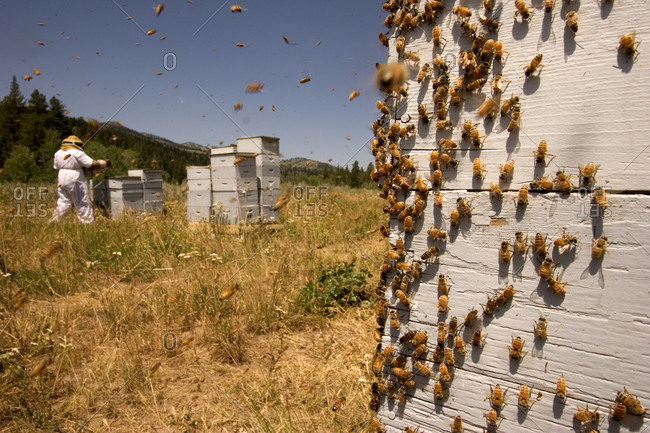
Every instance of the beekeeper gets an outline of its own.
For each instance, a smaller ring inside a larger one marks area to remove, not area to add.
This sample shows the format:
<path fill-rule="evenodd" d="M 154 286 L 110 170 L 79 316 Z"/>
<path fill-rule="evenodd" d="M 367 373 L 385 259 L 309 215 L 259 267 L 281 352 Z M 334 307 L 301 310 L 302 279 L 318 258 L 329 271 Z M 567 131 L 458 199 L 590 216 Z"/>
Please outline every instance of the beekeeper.
<path fill-rule="evenodd" d="M 110 166 L 110 161 L 104 160 L 94 160 L 83 151 L 83 143 L 78 137 L 71 135 L 63 140 L 61 147 L 54 155 L 54 169 L 58 170 L 58 195 L 57 206 L 50 221 L 56 221 L 60 219 L 74 206 L 79 220 L 83 223 L 92 223 L 94 218 L 85 171 L 103 170 Z"/>

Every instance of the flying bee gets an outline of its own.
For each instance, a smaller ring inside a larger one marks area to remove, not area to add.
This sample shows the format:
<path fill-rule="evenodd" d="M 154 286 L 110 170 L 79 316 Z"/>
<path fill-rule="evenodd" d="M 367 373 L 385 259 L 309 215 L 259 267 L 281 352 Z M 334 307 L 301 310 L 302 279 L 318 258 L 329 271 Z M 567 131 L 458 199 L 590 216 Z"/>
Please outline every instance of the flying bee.
<path fill-rule="evenodd" d="M 478 157 L 474 159 L 473 164 L 473 175 L 476 179 L 483 180 L 487 171 L 484 164 L 482 164 L 480 158 L 478 158 Z"/>
<path fill-rule="evenodd" d="M 444 351 L 444 364 L 446 364 L 446 366 L 454 366 L 455 364 L 455 359 L 453 354 L 453 350 L 450 348 L 445 348 Z"/>
<path fill-rule="evenodd" d="M 523 352 L 523 347 L 525 343 L 520 337 L 512 337 L 511 345 L 507 346 L 509 351 L 510 357 L 514 359 L 518 359 L 520 360 L 524 358 L 528 352 Z"/>
<path fill-rule="evenodd" d="M 541 257 L 545 257 L 547 254 L 547 250 L 546 245 L 547 235 L 543 235 L 540 233 L 536 233 L 535 237 L 532 243 L 533 253 L 537 254 Z"/>
<path fill-rule="evenodd" d="M 646 414 L 646 410 L 641 404 L 637 397 L 627 392 L 626 388 L 624 386 L 624 391 L 618 393 L 616 399 L 618 401 L 624 404 L 626 408 L 627 412 L 633 415 L 642 416 Z"/>
<path fill-rule="evenodd" d="M 506 263 L 510 263 L 512 254 L 511 254 L 510 250 L 510 246 L 509 242 L 505 241 L 503 241 L 500 246 L 499 251 L 499 259 L 504 262 Z"/>
<path fill-rule="evenodd" d="M 520 126 L 521 114 L 521 108 L 519 105 L 515 105 L 512 109 L 510 117 L 510 121 L 508 125 L 507 129 L 508 133 L 513 131 Z"/>
<path fill-rule="evenodd" d="M 431 371 L 429 367 L 424 364 L 424 363 L 417 360 L 413 363 L 414 366 L 423 376 L 428 377 L 431 375 Z"/>
<path fill-rule="evenodd" d="M 596 172 L 598 171 L 599 165 L 592 162 L 590 162 L 583 166 L 579 164 L 579 169 L 581 182 L 584 186 L 589 187 L 593 185 L 596 182 L 595 177 Z"/>
<path fill-rule="evenodd" d="M 512 109 L 519 104 L 519 97 L 512 94 L 510 98 L 509 98 L 502 104 L 501 109 L 501 115 L 504 116 Z"/>
<path fill-rule="evenodd" d="M 607 242 L 609 240 L 605 236 L 601 235 L 598 239 L 592 240 L 592 249 L 591 254 L 592 260 L 598 260 L 602 258 L 604 252 L 607 248 Z"/>
<path fill-rule="evenodd" d="M 578 420 L 584 425 L 593 423 L 598 422 L 600 418 L 600 414 L 599 414 L 597 409 L 593 411 L 589 411 L 588 405 L 585 407 L 578 406 L 578 408 L 574 415 L 574 417 Z"/>
<path fill-rule="evenodd" d="M 427 232 L 428 236 L 436 240 L 444 240 L 448 237 L 446 232 L 435 227 L 431 227 Z"/>
<path fill-rule="evenodd" d="M 374 78 L 377 85 L 382 92 L 391 92 L 396 91 L 401 88 L 408 78 L 410 74 L 408 67 L 402 63 L 396 62 L 385 64 L 377 64 L 377 71 Z"/>
<path fill-rule="evenodd" d="M 442 36 L 442 30 L 440 26 L 435 26 L 432 31 L 432 35 L 433 43 L 435 47 L 443 48 L 446 44 L 447 40 Z M 442 41 L 446 41 L 443 45 Z"/>
<path fill-rule="evenodd" d="M 449 129 L 453 128 L 453 124 L 452 120 L 438 120 L 436 123 L 436 129 Z"/>
<path fill-rule="evenodd" d="M 567 25 L 575 34 L 578 30 L 578 15 L 576 11 L 572 10 L 571 10 L 566 13 L 566 17 Z"/>
<path fill-rule="evenodd" d="M 335 411 L 340 411 L 343 407 L 346 401 L 346 397 L 343 396 L 336 400 L 332 407 L 332 411 L 337 412 Z"/>
<path fill-rule="evenodd" d="M 506 163 L 500 166 L 500 173 L 499 177 L 501 181 L 506 182 L 510 180 L 512 180 L 514 168 L 514 160 L 508 160 Z"/>
<path fill-rule="evenodd" d="M 428 338 L 426 331 L 418 330 L 410 342 L 412 346 L 418 346 L 427 342 Z"/>
<path fill-rule="evenodd" d="M 524 239 L 524 234 L 521 232 L 516 232 L 515 235 L 514 252 L 523 255 L 526 253 L 527 247 L 527 235 Z"/>
<path fill-rule="evenodd" d="M 471 327 L 473 323 L 476 319 L 478 316 L 478 310 L 472 307 L 466 317 L 463 324 L 466 327 Z"/>
<path fill-rule="evenodd" d="M 566 251 L 573 246 L 578 246 L 578 240 L 576 236 L 568 233 L 563 229 L 562 235 L 554 240 L 554 244 L 559 250 L 560 254 L 562 254 Z"/>
<path fill-rule="evenodd" d="M 457 207 L 459 212 L 459 216 L 461 216 L 471 218 L 472 216 L 472 209 L 471 205 L 466 199 L 458 197 L 457 202 Z"/>
<path fill-rule="evenodd" d="M 487 334 L 482 334 L 482 330 L 475 330 L 472 336 L 472 345 L 478 347 L 482 347 L 486 344 Z"/>
<path fill-rule="evenodd" d="M 456 316 L 453 316 L 450 320 L 449 324 L 448 329 L 449 334 L 455 336 L 458 332 L 458 320 Z"/>
<path fill-rule="evenodd" d="M 494 0 L 483 0 L 482 4 L 486 11 L 487 12 L 492 12 L 494 7 Z"/>
<path fill-rule="evenodd" d="M 386 115 L 390 114 L 390 110 L 388 106 L 385 105 L 382 101 L 378 100 L 377 99 L 376 104 L 377 108 L 384 114 Z"/>
<path fill-rule="evenodd" d="M 495 430 L 497 429 L 504 418 L 498 415 L 497 411 L 494 409 L 490 409 L 490 411 L 484 414 L 485 419 L 486 417 L 486 421 L 489 428 Z"/>
<path fill-rule="evenodd" d="M 400 324 L 398 318 L 398 317 L 395 311 L 391 311 L 389 315 L 390 319 L 390 325 L 392 329 L 400 330 Z"/>
<path fill-rule="evenodd" d="M 549 162 L 556 156 L 553 155 L 548 153 L 548 146 L 546 141 L 542 140 L 539 144 L 536 151 L 534 151 L 535 162 L 541 164 L 546 164 L 546 156 L 547 154 L 553 156 Z"/>
<path fill-rule="evenodd" d="M 502 292 L 497 294 L 497 303 L 501 305 L 504 305 L 508 300 L 513 298 L 515 292 L 514 287 L 513 285 L 509 285 L 504 288 Z"/>
<path fill-rule="evenodd" d="M 567 391 L 566 381 L 562 374 L 558 379 L 556 385 L 556 396 L 562 400 L 565 401 L 567 397 L 568 392 Z"/>
<path fill-rule="evenodd" d="M 525 74 L 526 78 L 528 78 L 532 76 L 539 67 L 538 77 L 543 67 L 544 66 L 540 64 L 543 58 L 543 54 L 537 54 L 532 60 L 529 65 L 527 65 L 524 69 Z M 522 2 L 524 1 L 522 0 L 518 0 Z"/>
<path fill-rule="evenodd" d="M 548 13 L 552 12 L 555 2 L 555 0 L 544 0 L 544 8 L 546 13 Z"/>
<path fill-rule="evenodd" d="M 641 43 L 636 41 L 636 33 L 634 32 L 631 34 L 624 34 L 620 36 L 619 41 L 619 49 L 624 50 L 625 54 L 629 57 L 636 57 L 638 54 L 637 46 Z"/>
<path fill-rule="evenodd" d="M 521 385 L 518 398 L 518 407 L 524 410 L 529 410 L 536 401 L 534 399 L 531 403 L 531 400 L 532 389 L 526 385 Z"/>
<path fill-rule="evenodd" d="M 442 56 L 438 55 L 437 55 L 435 59 L 433 59 L 433 63 L 436 68 L 438 68 L 439 72 L 445 74 L 447 73 L 449 69 L 449 65 L 445 62 Z"/>
<path fill-rule="evenodd" d="M 516 205 L 519 207 L 527 206 L 528 204 L 528 196 L 529 188 L 527 185 L 523 185 L 519 190 L 516 202 Z"/>
<path fill-rule="evenodd" d="M 456 416 L 454 419 L 453 423 L 451 425 L 451 432 L 454 433 L 464 433 L 464 430 L 461 416 Z M 484 2 L 487 1 L 493 1 L 491 0 L 484 0 Z"/>
<path fill-rule="evenodd" d="M 536 178 L 530 182 L 530 188 L 536 190 L 551 191 L 554 186 L 554 181 L 547 176 L 541 176 L 543 177 Z"/>
<path fill-rule="evenodd" d="M 566 175 L 563 171 L 557 171 L 554 181 L 555 186 L 564 194 L 570 194 L 574 187 L 571 181 L 571 177 Z"/>
<path fill-rule="evenodd" d="M 489 32 L 494 33 L 498 33 L 501 24 L 498 20 L 490 18 L 484 15 L 483 15 L 479 17 L 479 22 L 487 28 Z"/>
<path fill-rule="evenodd" d="M 607 198 L 604 191 L 602 187 L 598 187 L 593 190 L 593 192 L 594 200 L 601 210 L 605 210 L 607 208 L 608 204 Z"/>
<path fill-rule="evenodd" d="M 439 365 L 439 380 L 441 380 L 444 384 L 448 384 L 451 380 L 451 378 L 447 364 L 443 362 L 442 361 Z"/>
<path fill-rule="evenodd" d="M 439 381 L 435 381 L 434 386 L 434 393 L 435 399 L 440 400 L 444 399 L 445 397 L 445 392 L 442 383 Z"/>
<path fill-rule="evenodd" d="M 463 356 L 466 354 L 466 350 L 465 345 L 463 341 L 463 339 L 461 335 L 457 335 L 456 337 L 455 335 L 454 343 L 456 350 L 457 351 L 459 355 Z"/>
<path fill-rule="evenodd" d="M 554 265 L 552 258 L 550 256 L 546 256 L 540 266 L 538 271 L 540 278 L 541 278 L 548 281 L 553 275 Z"/>
<path fill-rule="evenodd" d="M 499 106 L 499 95 L 493 97 L 487 97 L 485 101 L 481 104 L 477 110 L 477 112 L 480 117 L 484 117 L 488 119 L 493 119 Z"/>
<path fill-rule="evenodd" d="M 445 313 L 449 311 L 449 307 L 448 296 L 444 295 L 440 295 L 438 299 L 438 312 L 441 313 Z"/>
<path fill-rule="evenodd" d="M 544 340 L 547 340 L 547 322 L 546 318 L 542 316 L 537 320 L 539 321 L 535 321 L 534 332 L 535 337 L 537 337 Z"/>
<path fill-rule="evenodd" d="M 491 196 L 500 201 L 503 199 L 503 193 L 498 183 L 496 182 L 491 182 L 490 186 Z"/>
<path fill-rule="evenodd" d="M 522 23 L 524 21 L 529 21 L 532 16 L 532 14 L 528 8 L 524 0 L 515 0 L 515 6 L 517 10 L 515 13 L 515 18 L 519 15 L 520 15 L 522 19 Z"/>
<path fill-rule="evenodd" d="M 458 228 L 460 215 L 458 209 L 452 209 L 450 212 L 450 224 L 452 228 Z"/>
<path fill-rule="evenodd" d="M 493 409 L 501 410 L 505 404 L 506 399 L 506 395 L 508 390 L 504 391 L 503 390 L 500 385 L 497 384 L 494 388 L 490 384 L 490 394 L 483 400 L 489 400 Z"/>
<path fill-rule="evenodd" d="M 612 408 L 610 405 L 610 413 L 613 420 L 618 422 L 622 421 L 625 416 L 627 412 L 627 409 L 625 405 L 619 401 L 616 401 L 614 406 Z"/>
<path fill-rule="evenodd" d="M 385 47 L 389 47 L 389 42 L 388 38 L 385 33 L 379 33 L 378 37 L 380 41 Z"/>
<path fill-rule="evenodd" d="M 421 259 L 425 261 L 428 261 L 437 257 L 439 256 L 440 250 L 437 246 L 433 246 L 429 248 L 421 255 Z"/>
<path fill-rule="evenodd" d="M 485 305 L 481 304 L 483 309 L 483 313 L 486 315 L 492 316 L 493 315 L 498 304 L 498 298 L 495 296 L 493 297 L 487 296 L 487 301 Z"/>

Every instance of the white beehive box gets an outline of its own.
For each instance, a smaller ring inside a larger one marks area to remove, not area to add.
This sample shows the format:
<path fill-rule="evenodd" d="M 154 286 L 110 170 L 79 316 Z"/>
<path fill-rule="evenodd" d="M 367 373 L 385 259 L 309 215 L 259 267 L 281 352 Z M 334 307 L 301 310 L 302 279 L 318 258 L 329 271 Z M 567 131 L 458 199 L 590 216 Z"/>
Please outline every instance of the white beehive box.
<path fill-rule="evenodd" d="M 280 196 L 280 189 L 270 189 L 266 190 L 260 190 L 260 206 L 273 206 L 275 202 Z"/>
<path fill-rule="evenodd" d="M 163 182 L 163 174 L 162 170 L 144 169 L 132 169 L 127 172 L 128 176 L 133 177 L 139 177 L 143 181 L 158 181 Z"/>
<path fill-rule="evenodd" d="M 89 189 L 90 201 L 98 203 L 108 203 L 107 181 L 103 179 L 102 180 L 90 179 L 89 184 Z"/>
<path fill-rule="evenodd" d="M 211 179 L 187 179 L 187 185 L 188 191 L 211 191 L 212 187 Z"/>
<path fill-rule="evenodd" d="M 208 191 L 188 191 L 187 196 L 187 200 L 188 206 L 206 207 L 210 207 L 212 203 L 211 198 L 211 193 Z"/>
<path fill-rule="evenodd" d="M 187 211 L 187 215 L 188 221 L 193 222 L 202 222 L 200 221 L 209 222 L 211 219 L 211 206 L 188 206 Z"/>
<path fill-rule="evenodd" d="M 210 166 L 189 166 L 186 168 L 187 172 L 187 177 L 188 181 L 191 180 L 210 180 L 211 176 L 211 171 Z"/>
<path fill-rule="evenodd" d="M 248 178 L 256 176 L 256 172 L 255 159 L 251 157 L 247 157 L 242 161 L 235 164 L 236 160 L 240 157 L 233 153 L 234 154 L 213 154 L 211 157 L 211 174 L 212 178 Z"/>
<path fill-rule="evenodd" d="M 143 186 L 140 177 L 128 176 L 119 176 L 117 177 L 113 177 L 107 178 L 107 185 L 109 190 L 129 190 L 133 191 L 142 190 Z"/>
<path fill-rule="evenodd" d="M 275 211 L 273 211 L 272 206 L 261 205 L 260 208 L 260 216 L 261 220 L 266 221 L 278 221 L 279 219 L 279 212 Z"/>
<path fill-rule="evenodd" d="M 242 137 L 237 139 L 237 153 L 258 154 L 271 154 L 275 155 L 279 154 L 279 138 L 262 136 L 258 136 L 254 137 Z"/>

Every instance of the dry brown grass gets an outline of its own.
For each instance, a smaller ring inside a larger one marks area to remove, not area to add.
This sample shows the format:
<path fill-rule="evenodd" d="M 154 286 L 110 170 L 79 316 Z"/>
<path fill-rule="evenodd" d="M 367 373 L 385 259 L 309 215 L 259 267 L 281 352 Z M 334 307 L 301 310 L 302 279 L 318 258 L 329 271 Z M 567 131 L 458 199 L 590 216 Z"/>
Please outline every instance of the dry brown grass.
<path fill-rule="evenodd" d="M 177 432 L 364 432 L 371 417 L 368 406 L 371 375 L 369 363 L 375 343 L 372 337 L 374 314 L 369 302 L 328 317 L 305 314 L 295 300 L 302 287 L 335 262 L 355 260 L 355 269 L 368 271 L 367 285 L 370 292 L 377 278 L 376 270 L 387 245 L 376 230 L 382 220 L 380 200 L 373 191 L 330 188 L 322 199 L 329 213 L 323 218 L 295 218 L 295 199 L 282 210 L 282 224 L 231 230 L 208 224 L 187 224 L 181 188 L 165 185 L 165 214 L 160 216 L 130 215 L 115 221 L 99 217 L 92 226 L 83 226 L 72 218 L 52 226 L 43 218 L 18 218 L 11 215 L 13 184 L 0 187 L 1 220 L 0 249 L 9 276 L 0 277 L 0 366 L 0 432 L 136 431 Z M 348 400 L 342 411 L 334 413 L 330 407 L 340 395 Z M 54 194 L 49 194 L 47 205 L 52 210 Z M 50 254 L 48 244 L 57 245 Z M 232 295 L 223 292 L 234 287 Z"/>

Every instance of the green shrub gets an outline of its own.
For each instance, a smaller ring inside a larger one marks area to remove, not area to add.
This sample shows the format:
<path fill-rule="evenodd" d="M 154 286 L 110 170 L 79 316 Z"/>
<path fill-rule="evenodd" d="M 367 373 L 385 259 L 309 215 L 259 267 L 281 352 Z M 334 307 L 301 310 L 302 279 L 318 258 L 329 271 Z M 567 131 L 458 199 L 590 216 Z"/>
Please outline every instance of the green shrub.
<path fill-rule="evenodd" d="M 365 285 L 366 277 L 371 275 L 366 272 L 361 273 L 354 270 L 354 263 L 338 263 L 333 266 L 324 269 L 316 282 L 310 282 L 302 288 L 298 296 L 298 306 L 303 310 L 309 313 L 328 314 L 335 313 L 337 309 L 361 305 L 365 301 L 369 300 L 370 294 Z"/>

